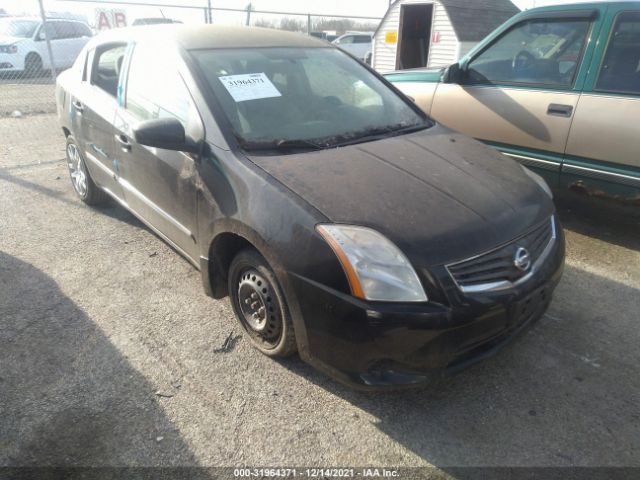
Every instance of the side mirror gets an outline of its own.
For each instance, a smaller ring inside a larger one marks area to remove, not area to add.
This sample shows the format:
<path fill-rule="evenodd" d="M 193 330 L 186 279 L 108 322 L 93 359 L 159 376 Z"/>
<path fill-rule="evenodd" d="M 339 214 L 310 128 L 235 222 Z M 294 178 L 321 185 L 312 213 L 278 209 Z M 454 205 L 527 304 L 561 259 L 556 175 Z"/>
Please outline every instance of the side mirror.
<path fill-rule="evenodd" d="M 198 153 L 200 149 L 199 144 L 186 137 L 185 129 L 181 122 L 174 118 L 162 118 L 141 122 L 133 131 L 133 135 L 136 142 L 142 145 L 164 149 L 192 153 Z"/>
<path fill-rule="evenodd" d="M 449 66 L 445 71 L 442 79 L 443 83 L 453 84 L 457 84 L 462 83 L 466 71 L 461 67 L 459 63 L 456 63 Z"/>
<path fill-rule="evenodd" d="M 45 41 L 46 39 L 46 33 L 44 29 L 44 28 L 40 30 L 37 36 L 37 40 L 40 41 Z"/>

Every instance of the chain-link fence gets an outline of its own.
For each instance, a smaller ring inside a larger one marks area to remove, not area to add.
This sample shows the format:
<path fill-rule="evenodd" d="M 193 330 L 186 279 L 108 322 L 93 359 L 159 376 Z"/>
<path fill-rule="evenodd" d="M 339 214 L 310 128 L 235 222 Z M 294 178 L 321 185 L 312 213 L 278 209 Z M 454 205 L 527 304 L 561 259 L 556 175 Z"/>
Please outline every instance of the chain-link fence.
<path fill-rule="evenodd" d="M 0 135 L 5 156 L 12 147 L 12 142 L 21 142 L 23 146 L 36 139 L 38 132 L 57 128 L 55 96 L 55 78 L 62 71 L 70 67 L 87 41 L 101 30 L 124 26 L 176 22 L 187 24 L 210 23 L 222 25 L 246 25 L 280 29 L 313 35 L 329 41 L 344 33 L 354 31 L 374 31 L 381 18 L 371 17 L 350 17 L 338 15 L 329 16 L 310 13 L 293 13 L 257 10 L 249 3 L 244 9 L 212 8 L 207 0 L 196 0 L 190 5 L 128 1 L 105 2 L 101 0 L 45 0 L 44 9 L 40 0 L 21 0 L 16 8 L 0 10 Z"/>
<path fill-rule="evenodd" d="M 28 0 L 20 6 L 24 11 L 17 12 L 16 16 L 1 15 L 0 20 L 0 133 L 3 149 L 11 149 L 13 142 L 21 143 L 33 136 L 41 125 L 33 125 L 44 122 L 55 125 L 52 119 L 55 113 L 54 84 L 55 73 L 64 67 L 57 61 L 51 49 L 51 43 L 47 37 L 52 31 L 52 25 L 44 26 L 38 0 Z M 30 118 L 29 127 L 23 121 L 26 116 Z"/>

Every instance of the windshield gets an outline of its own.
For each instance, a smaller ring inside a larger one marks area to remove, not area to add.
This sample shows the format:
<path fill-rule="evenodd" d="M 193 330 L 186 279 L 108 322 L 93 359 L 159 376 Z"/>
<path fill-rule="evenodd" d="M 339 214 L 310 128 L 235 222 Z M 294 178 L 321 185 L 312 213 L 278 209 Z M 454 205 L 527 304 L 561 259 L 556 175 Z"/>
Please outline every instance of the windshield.
<path fill-rule="evenodd" d="M 0 19 L 0 36 L 5 36 L 25 38 L 31 38 L 34 34 L 40 22 L 33 20 L 20 20 Z"/>
<path fill-rule="evenodd" d="M 192 52 L 232 126 L 236 136 L 244 148 L 256 150 L 272 148 L 287 149 L 303 148 L 316 149 L 341 145 L 428 127 L 433 124 L 424 116 L 419 114 L 394 92 L 358 62 L 334 48 L 259 48 L 253 49 L 198 50 Z"/>

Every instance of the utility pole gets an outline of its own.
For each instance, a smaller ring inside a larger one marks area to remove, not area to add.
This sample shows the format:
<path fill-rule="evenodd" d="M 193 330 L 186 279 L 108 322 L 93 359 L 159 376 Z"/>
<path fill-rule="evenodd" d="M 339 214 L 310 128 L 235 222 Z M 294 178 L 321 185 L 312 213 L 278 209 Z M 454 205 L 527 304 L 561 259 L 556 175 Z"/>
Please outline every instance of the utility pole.
<path fill-rule="evenodd" d="M 250 19 L 251 15 L 252 5 L 253 4 L 249 3 L 246 8 L 247 13 L 246 20 L 246 26 L 249 26 L 250 24 Z"/>
<path fill-rule="evenodd" d="M 212 22 L 212 21 L 211 0 L 207 0 L 207 13 L 206 17 L 207 19 L 207 23 L 211 24 Z"/>
<path fill-rule="evenodd" d="M 50 61 L 51 67 L 50 71 L 52 79 L 55 85 L 57 73 L 56 75 L 54 56 L 53 56 L 52 49 L 49 36 L 49 26 L 46 21 L 46 16 L 43 4 L 43 0 L 39 0 L 40 16 L 41 14 L 42 24 L 43 26 L 41 32 L 44 32 L 47 49 Z"/>

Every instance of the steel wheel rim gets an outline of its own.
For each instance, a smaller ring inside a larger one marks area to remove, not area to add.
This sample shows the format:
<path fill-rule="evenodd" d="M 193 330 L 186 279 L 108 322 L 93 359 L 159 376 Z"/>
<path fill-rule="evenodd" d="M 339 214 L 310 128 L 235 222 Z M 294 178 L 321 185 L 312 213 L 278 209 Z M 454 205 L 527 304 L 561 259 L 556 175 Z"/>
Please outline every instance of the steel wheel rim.
<path fill-rule="evenodd" d="M 237 283 L 238 301 L 241 318 L 247 327 L 250 334 L 264 344 L 274 346 L 279 339 L 282 328 L 282 316 L 278 306 L 273 288 L 267 279 L 255 269 L 248 269 L 241 274 Z"/>
<path fill-rule="evenodd" d="M 67 148 L 67 152 L 68 166 L 73 186 L 77 193 L 83 198 L 87 192 L 87 175 L 84 164 L 81 157 L 77 146 L 73 144 L 69 144 Z"/>

